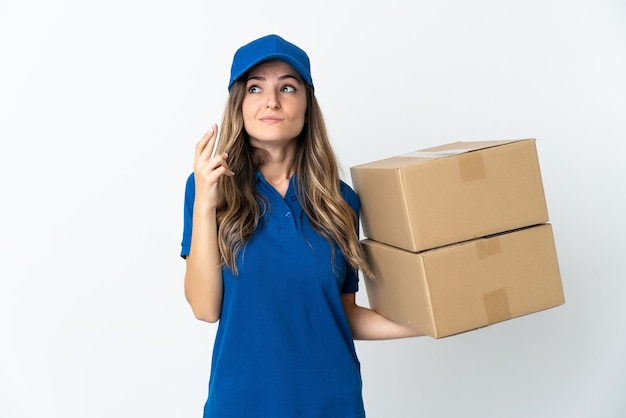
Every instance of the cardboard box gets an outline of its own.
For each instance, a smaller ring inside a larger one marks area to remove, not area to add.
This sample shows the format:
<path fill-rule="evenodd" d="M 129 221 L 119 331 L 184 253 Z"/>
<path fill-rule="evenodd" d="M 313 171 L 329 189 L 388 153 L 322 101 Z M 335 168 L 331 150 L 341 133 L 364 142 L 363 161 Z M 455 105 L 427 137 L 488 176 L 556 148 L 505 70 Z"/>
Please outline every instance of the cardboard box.
<path fill-rule="evenodd" d="M 397 322 L 411 326 L 432 337 L 439 338 L 482 327 L 563 304 L 564 298 L 551 224 L 545 224 L 493 236 L 469 241 L 419 253 L 410 252 L 370 240 L 361 241 L 377 280 L 365 279 L 370 307 L 381 314 Z"/>
<path fill-rule="evenodd" d="M 468 142 L 458 142 L 352 167 L 351 174 L 354 188 L 361 200 L 363 233 L 367 238 L 415 252 L 421 251 L 492 234 L 547 222 L 548 214 L 534 138 L 523 140 Z"/>

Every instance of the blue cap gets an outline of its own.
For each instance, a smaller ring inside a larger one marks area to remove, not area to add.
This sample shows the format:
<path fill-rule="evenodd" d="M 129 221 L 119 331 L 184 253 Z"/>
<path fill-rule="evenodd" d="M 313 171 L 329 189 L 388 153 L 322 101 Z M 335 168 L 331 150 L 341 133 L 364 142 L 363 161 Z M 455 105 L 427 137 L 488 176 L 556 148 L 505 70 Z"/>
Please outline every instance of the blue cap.
<path fill-rule="evenodd" d="M 242 76 L 249 70 L 256 65 L 264 61 L 275 59 L 285 62 L 294 68 L 304 80 L 309 85 L 313 88 L 309 59 L 304 50 L 276 35 L 268 35 L 251 42 L 238 49 L 234 56 L 231 68 L 231 75 L 228 87 L 229 92 L 234 82 Z"/>

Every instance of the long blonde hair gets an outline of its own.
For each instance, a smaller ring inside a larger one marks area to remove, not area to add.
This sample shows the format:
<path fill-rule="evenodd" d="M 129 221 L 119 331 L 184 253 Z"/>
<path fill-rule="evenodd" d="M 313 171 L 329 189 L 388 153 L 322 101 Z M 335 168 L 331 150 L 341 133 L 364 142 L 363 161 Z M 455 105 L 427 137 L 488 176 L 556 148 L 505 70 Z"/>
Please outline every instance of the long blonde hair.
<path fill-rule="evenodd" d="M 369 277 L 373 277 L 360 244 L 357 230 L 358 220 L 355 213 L 342 197 L 337 161 L 329 141 L 321 110 L 311 87 L 306 85 L 307 100 L 306 119 L 304 127 L 298 138 L 292 169 L 297 175 L 299 201 L 314 228 L 331 243 L 336 243 L 351 267 L 362 272 Z M 236 258 L 256 229 L 265 209 L 264 203 L 256 191 L 256 173 L 258 166 L 263 163 L 264 152 L 251 146 L 243 125 L 242 105 L 245 92 L 245 78 L 243 77 L 232 85 L 223 118 L 218 151 L 229 153 L 228 163 L 235 173 L 234 177 L 221 177 L 219 185 L 221 200 L 217 210 L 219 248 L 224 263 L 237 275 Z"/>

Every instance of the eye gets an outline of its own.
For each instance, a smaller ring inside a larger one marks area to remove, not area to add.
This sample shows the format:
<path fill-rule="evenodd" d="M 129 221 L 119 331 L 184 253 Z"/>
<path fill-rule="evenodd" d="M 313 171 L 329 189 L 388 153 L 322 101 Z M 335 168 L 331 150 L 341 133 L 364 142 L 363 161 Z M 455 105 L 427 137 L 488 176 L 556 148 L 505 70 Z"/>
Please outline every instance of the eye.
<path fill-rule="evenodd" d="M 251 93 L 257 93 L 261 91 L 260 87 L 256 86 L 257 85 L 253 85 L 249 87 L 248 88 L 248 92 Z"/>
<path fill-rule="evenodd" d="M 281 88 L 282 93 L 283 92 L 288 93 L 292 93 L 296 91 L 296 88 L 290 85 L 286 85 Z"/>

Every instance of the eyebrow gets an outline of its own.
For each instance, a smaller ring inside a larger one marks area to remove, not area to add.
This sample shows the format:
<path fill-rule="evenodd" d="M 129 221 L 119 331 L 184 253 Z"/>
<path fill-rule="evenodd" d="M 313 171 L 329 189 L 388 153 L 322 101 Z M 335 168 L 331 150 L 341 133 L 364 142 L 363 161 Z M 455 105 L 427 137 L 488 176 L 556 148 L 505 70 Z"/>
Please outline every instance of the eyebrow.
<path fill-rule="evenodd" d="M 278 78 L 279 82 L 288 79 L 292 79 L 301 84 L 301 82 L 299 78 L 294 75 L 290 74 L 286 74 L 279 77 Z M 266 81 L 267 81 L 267 78 L 259 75 L 255 76 L 248 76 L 247 81 L 253 80 Z"/>

